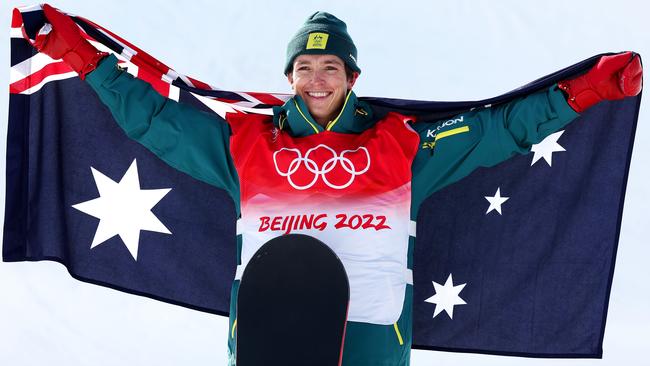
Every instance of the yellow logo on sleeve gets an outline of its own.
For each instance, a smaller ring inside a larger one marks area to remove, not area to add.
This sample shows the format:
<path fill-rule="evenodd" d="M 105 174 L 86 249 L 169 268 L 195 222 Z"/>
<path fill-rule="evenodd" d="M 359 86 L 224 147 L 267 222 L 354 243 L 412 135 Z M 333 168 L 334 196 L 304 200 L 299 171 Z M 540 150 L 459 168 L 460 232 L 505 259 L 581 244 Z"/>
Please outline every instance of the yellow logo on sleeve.
<path fill-rule="evenodd" d="M 326 49 L 326 45 L 328 40 L 329 35 L 326 33 L 321 33 L 318 32 L 314 33 L 310 33 L 308 37 L 307 46 L 306 44 L 306 49 Z"/>

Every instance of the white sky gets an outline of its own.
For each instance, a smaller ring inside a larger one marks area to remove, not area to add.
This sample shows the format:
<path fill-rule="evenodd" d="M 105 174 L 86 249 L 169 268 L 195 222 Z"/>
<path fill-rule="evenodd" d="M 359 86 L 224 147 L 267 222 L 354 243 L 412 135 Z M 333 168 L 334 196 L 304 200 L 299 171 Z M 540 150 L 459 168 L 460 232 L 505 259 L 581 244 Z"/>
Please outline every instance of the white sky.
<path fill-rule="evenodd" d="M 219 87 L 233 90 L 290 92 L 282 73 L 286 43 L 307 16 L 317 10 L 329 11 L 346 21 L 359 50 L 359 63 L 363 72 L 354 90 L 361 96 L 380 96 L 432 100 L 472 100 L 493 97 L 601 52 L 631 50 L 650 58 L 650 6 L 644 1 L 420 1 L 358 1 L 264 1 L 228 2 L 194 1 L 181 5 L 181 1 L 58 1 L 52 5 L 99 22 L 179 71 Z M 225 365 L 227 319 L 76 281 L 58 263 L 42 262 L 38 263 L 0 263 L 0 365 L 195 365 Z M 646 352 L 650 344 L 650 279 L 649 252 L 645 238 L 650 238 L 650 221 L 646 213 L 650 198 L 648 162 L 650 155 L 649 106 L 646 98 L 641 107 L 605 337 L 603 360 L 541 360 L 423 351 L 413 351 L 412 365 L 600 365 L 650 365 Z M 0 47 L 0 58 L 9 67 L 8 40 L 11 8 L 26 3 L 4 0 L 0 6 L 0 23 L 7 37 Z M 0 175 L 5 176 L 7 94 L 0 96 Z M 5 179 L 0 180 L 0 205 L 4 207 Z M 1 76 L 1 85 L 8 85 L 8 69 Z"/>

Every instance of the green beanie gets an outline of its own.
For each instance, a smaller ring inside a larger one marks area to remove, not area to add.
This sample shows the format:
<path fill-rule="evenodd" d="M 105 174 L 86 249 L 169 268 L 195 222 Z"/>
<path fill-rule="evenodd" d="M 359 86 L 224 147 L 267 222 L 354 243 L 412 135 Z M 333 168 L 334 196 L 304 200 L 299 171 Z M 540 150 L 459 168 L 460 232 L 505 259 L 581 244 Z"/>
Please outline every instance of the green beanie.
<path fill-rule="evenodd" d="M 296 57 L 303 54 L 330 54 L 335 55 L 342 59 L 346 65 L 355 71 L 360 73 L 361 71 L 357 64 L 357 49 L 348 33 L 346 24 L 331 14 L 318 11 L 309 17 L 288 44 L 286 56 L 285 75 L 291 71 Z"/>

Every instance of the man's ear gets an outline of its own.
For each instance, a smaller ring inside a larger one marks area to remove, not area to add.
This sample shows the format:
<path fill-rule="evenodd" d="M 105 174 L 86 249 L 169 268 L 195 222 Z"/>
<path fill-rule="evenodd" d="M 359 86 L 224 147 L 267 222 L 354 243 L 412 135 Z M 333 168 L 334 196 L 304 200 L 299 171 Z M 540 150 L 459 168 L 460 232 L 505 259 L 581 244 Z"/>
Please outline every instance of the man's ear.
<path fill-rule="evenodd" d="M 350 78 L 348 78 L 347 84 L 348 82 L 347 89 L 350 90 L 351 90 L 356 82 L 356 81 L 360 74 L 357 72 L 353 72 Z"/>

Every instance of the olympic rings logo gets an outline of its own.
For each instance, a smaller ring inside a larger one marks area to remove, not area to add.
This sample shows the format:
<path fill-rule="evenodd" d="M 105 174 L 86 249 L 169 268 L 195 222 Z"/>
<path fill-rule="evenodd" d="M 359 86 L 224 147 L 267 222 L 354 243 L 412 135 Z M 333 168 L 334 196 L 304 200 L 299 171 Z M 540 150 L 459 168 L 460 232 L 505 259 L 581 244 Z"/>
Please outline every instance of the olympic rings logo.
<path fill-rule="evenodd" d="M 357 176 L 367 172 L 370 166 L 370 155 L 367 149 L 362 146 L 354 150 L 345 150 L 338 154 L 331 148 L 323 144 L 322 144 L 308 150 L 303 157 L 299 149 L 291 148 L 283 148 L 274 152 L 273 157 L 274 163 L 276 170 L 280 176 L 286 177 L 290 185 L 297 190 L 306 190 L 313 186 L 321 177 L 324 183 L 329 187 L 335 189 L 344 189 L 351 185 Z M 342 184 L 336 184 L 327 179 L 327 174 L 337 167 L 339 166 L 350 175 L 347 181 Z M 361 150 L 365 154 L 367 163 L 363 169 L 357 170 L 350 158 L 346 157 L 346 154 L 351 154 Z M 306 184 L 297 184 L 292 177 L 303 165 L 314 177 Z M 290 162 L 285 172 L 279 167 L 278 162 L 277 155 L 284 151 L 289 151 L 295 153 L 295 157 Z M 310 155 L 319 148 L 325 148 L 332 156 L 324 162 L 320 168 L 317 162 L 310 158 Z"/>

